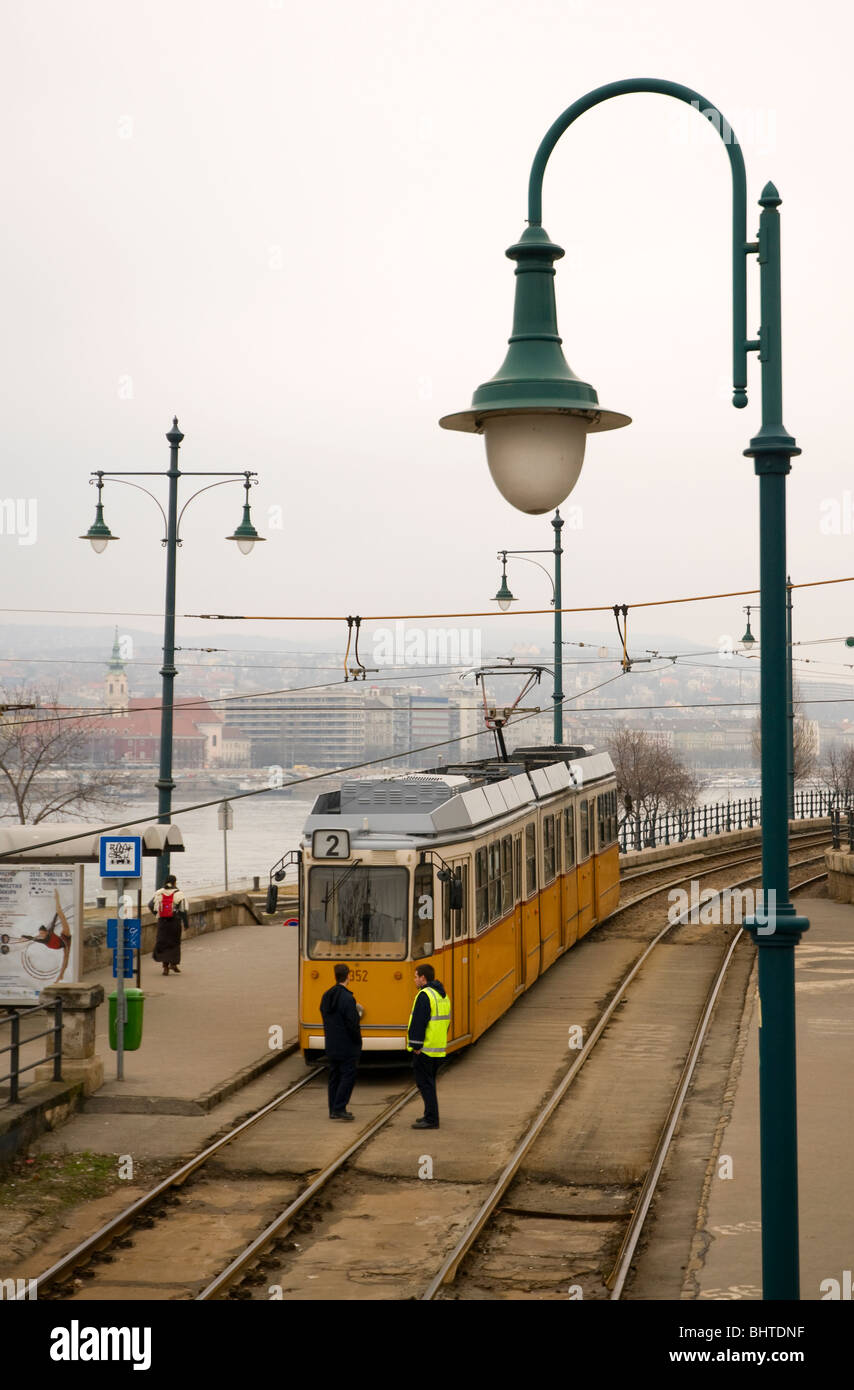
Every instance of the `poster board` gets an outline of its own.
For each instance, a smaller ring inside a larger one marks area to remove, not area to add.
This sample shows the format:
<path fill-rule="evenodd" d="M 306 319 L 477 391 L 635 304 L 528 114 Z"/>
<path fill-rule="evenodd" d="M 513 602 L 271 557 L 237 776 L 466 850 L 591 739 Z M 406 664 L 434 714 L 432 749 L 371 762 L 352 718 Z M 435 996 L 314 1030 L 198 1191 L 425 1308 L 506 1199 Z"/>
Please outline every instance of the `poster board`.
<path fill-rule="evenodd" d="M 82 977 L 83 866 L 34 866 L 0 868 L 0 1004 L 37 1004 L 44 987 L 58 983 L 79 983 Z"/>

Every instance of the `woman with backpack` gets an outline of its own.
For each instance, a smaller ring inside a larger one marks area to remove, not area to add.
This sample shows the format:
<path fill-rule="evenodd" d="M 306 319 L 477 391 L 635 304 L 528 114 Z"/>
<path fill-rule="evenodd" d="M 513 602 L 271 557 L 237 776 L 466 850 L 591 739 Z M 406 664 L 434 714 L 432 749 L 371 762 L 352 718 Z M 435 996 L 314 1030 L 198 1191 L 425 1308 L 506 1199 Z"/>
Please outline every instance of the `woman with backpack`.
<path fill-rule="evenodd" d="M 168 976 L 170 969 L 175 973 L 180 973 L 179 965 L 181 957 L 180 943 L 182 926 L 188 927 L 187 900 L 177 886 L 177 879 L 172 875 L 166 879 L 163 887 L 157 891 L 149 904 L 149 910 L 158 917 L 158 931 L 152 958 L 163 965 L 163 976 Z"/>

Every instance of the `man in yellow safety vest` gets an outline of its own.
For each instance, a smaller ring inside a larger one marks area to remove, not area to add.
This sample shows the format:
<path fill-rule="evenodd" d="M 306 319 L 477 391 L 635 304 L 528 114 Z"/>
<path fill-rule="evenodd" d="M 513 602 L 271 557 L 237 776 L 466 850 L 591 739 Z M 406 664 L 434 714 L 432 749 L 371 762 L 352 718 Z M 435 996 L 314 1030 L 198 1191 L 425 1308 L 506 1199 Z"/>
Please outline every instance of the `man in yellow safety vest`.
<path fill-rule="evenodd" d="M 424 1116 L 411 1126 L 415 1129 L 439 1129 L 439 1117 L 436 1087 L 436 1074 L 440 1061 L 446 1054 L 446 1047 L 451 1015 L 450 1000 L 441 982 L 435 978 L 434 968 L 429 963 L 415 967 L 415 981 L 418 992 L 414 1001 L 408 1025 L 407 1050 L 413 1053 L 414 1076 L 424 1104 Z"/>

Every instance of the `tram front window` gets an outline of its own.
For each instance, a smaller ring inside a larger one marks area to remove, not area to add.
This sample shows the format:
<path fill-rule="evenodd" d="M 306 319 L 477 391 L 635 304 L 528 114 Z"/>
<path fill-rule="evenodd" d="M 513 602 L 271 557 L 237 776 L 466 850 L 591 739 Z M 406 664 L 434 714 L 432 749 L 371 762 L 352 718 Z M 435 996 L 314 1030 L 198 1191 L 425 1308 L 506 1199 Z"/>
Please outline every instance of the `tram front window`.
<path fill-rule="evenodd" d="M 342 958 L 405 959 L 407 952 L 408 872 L 405 868 L 352 865 L 346 866 L 312 867 L 309 874 L 308 905 L 308 955 L 312 958 Z"/>

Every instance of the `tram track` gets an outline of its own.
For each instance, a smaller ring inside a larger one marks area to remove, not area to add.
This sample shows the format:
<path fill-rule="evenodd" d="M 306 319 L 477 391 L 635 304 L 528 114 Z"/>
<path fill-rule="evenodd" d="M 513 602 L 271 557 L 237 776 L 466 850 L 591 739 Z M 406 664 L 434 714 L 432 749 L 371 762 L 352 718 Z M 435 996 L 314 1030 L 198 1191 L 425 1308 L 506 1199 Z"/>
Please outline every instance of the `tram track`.
<path fill-rule="evenodd" d="M 322 1198 L 327 1206 L 331 1187 L 345 1178 L 348 1165 L 370 1145 L 417 1094 L 411 1086 L 387 1103 L 355 1139 L 314 1175 L 237 1255 L 213 1278 L 196 1279 L 196 1288 L 176 1296 L 204 1301 L 226 1297 L 253 1297 L 252 1288 L 275 1278 L 277 1263 L 283 1254 L 291 1265 L 301 1248 L 287 1239 L 304 1221 L 310 1222 Z M 86 1296 L 96 1296 L 99 1262 L 114 1263 L 117 1250 L 127 1249 L 129 1239 L 142 1238 L 158 1216 L 169 1217 L 184 1183 L 223 1149 L 319 1079 L 325 1068 L 314 1069 L 261 1109 L 198 1154 L 46 1271 L 37 1281 L 39 1297 L 73 1298 L 83 1277 L 87 1280 Z M 522 1153 L 514 1171 L 491 1206 L 488 1221 L 512 1183 L 524 1157 L 584 1065 L 580 1056 L 561 1083 L 564 1088 Z M 615 917 L 675 885 L 700 876 L 693 861 L 678 880 L 673 880 L 621 904 Z M 608 1225 L 609 1215 L 591 1211 L 576 1216 L 552 1215 L 564 1224 Z M 611 1013 L 602 1022 L 592 1046 L 605 1030 L 629 982 L 625 978 L 615 991 Z M 454 1264 L 454 1272 L 462 1265 L 486 1225 L 484 1221 Z M 451 1277 L 446 1274 L 433 1279 L 434 1292 L 403 1296 L 435 1297 Z M 810 860 L 793 861 L 792 870 L 815 861 L 820 855 Z M 630 975 L 636 973 L 651 948 L 647 948 Z M 729 867 L 725 865 L 704 871 L 703 877 Z M 742 886 L 760 877 L 754 875 L 731 887 Z M 748 856 L 745 863 L 758 858 L 759 854 Z M 512 1212 L 512 1205 L 501 1207 L 504 1212 Z M 539 1122 L 543 1106 L 533 1124 Z"/>
<path fill-rule="evenodd" d="M 526 1155 L 568 1091 L 620 1004 L 627 988 L 659 941 L 691 918 L 691 908 L 678 920 L 669 924 L 648 946 L 614 992 L 610 1004 L 595 1026 L 581 1054 L 536 1117 L 463 1236 L 444 1261 L 421 1298 L 429 1302 L 454 1278 L 515 1178 Z M 627 1268 L 637 1243 L 684 1101 L 723 976 L 742 933 L 740 929 L 727 946 L 726 965 L 720 969 L 705 1003 L 702 1027 L 698 1027 L 675 1097 L 669 1109 L 664 1134 L 656 1148 L 658 1166 L 651 1169 L 655 1177 L 631 1211 L 623 1247 L 627 1254 L 616 1264 L 611 1281 L 621 1293 Z M 254 1282 L 263 1283 L 275 1276 L 276 1256 L 269 1254 L 269 1246 L 289 1228 L 288 1223 L 329 1185 L 347 1161 L 360 1152 L 406 1103 L 406 1096 L 355 1142 L 341 1159 L 319 1175 L 297 1203 L 287 1210 L 201 1297 L 220 1297 L 227 1282 L 251 1270 L 254 1259 L 262 1273 Z M 613 1213 L 586 1213 L 569 1219 L 587 1223 L 592 1220 L 613 1223 Z M 760 876 L 754 875 L 726 887 L 742 887 Z M 252 1297 L 248 1291 L 235 1290 L 231 1296 Z M 809 860 L 798 860 L 791 866 L 815 862 L 818 855 Z M 558 1219 L 566 1219 L 566 1213 L 558 1213 Z"/>
<path fill-rule="evenodd" d="M 690 868 L 695 867 L 703 873 L 711 872 L 716 868 L 735 867 L 761 858 L 761 841 L 752 852 L 744 853 L 748 847 L 744 844 L 727 849 L 708 853 L 701 851 L 696 854 L 637 869 L 621 872 L 621 885 L 629 885 L 637 881 L 652 879 L 661 874 L 672 873 L 675 868 L 684 868 L 683 878 L 687 876 Z M 794 847 L 805 848 L 822 845 L 830 849 L 832 840 L 830 828 L 817 832 L 810 831 L 790 836 L 790 852 Z M 720 860 L 713 865 L 712 860 Z"/>
<path fill-rule="evenodd" d="M 590 1264 L 589 1222 L 595 1222 L 601 1230 L 608 1227 L 610 1237 L 601 1242 L 602 1254 L 610 1270 L 601 1272 L 600 1287 L 591 1294 L 618 1300 L 623 1296 L 633 1261 L 682 1112 L 713 1015 L 718 996 L 744 933 L 741 927 L 727 943 L 706 992 L 702 1008 L 642 1182 L 622 1193 L 627 1201 L 623 1210 L 607 1202 L 615 1183 L 600 1184 L 606 1201 L 602 1210 L 552 1210 L 512 1203 L 512 1185 L 525 1179 L 524 1164 L 584 1066 L 594 1052 L 618 1008 L 625 1003 L 625 992 L 661 941 L 672 931 L 691 922 L 691 908 L 657 934 L 617 987 L 579 1055 L 532 1122 L 474 1219 L 445 1259 L 421 1298 L 432 1302 L 453 1282 L 497 1214 L 540 1223 L 561 1222 L 560 1251 L 570 1267 L 574 1258 Z M 565 1178 L 578 1192 L 583 1188 L 588 1199 L 592 1187 L 586 1174 L 573 1184 L 571 1167 Z M 794 892 L 826 879 L 826 871 L 790 885 Z M 566 1235 L 568 1227 L 583 1230 L 580 1251 Z M 563 1297 L 591 1297 L 580 1285 L 572 1285 Z M 614 1255 L 614 1228 L 623 1225 L 618 1249 Z M 760 876 L 754 876 L 727 887 L 743 887 Z M 508 1262 L 506 1239 L 500 1257 Z M 801 860 L 791 868 L 816 860 Z M 458 1288 L 455 1296 L 466 1297 Z"/>

